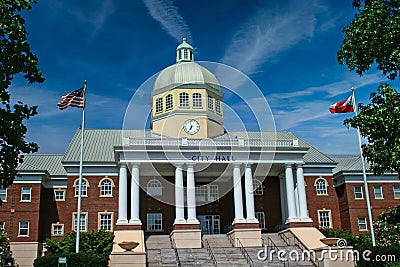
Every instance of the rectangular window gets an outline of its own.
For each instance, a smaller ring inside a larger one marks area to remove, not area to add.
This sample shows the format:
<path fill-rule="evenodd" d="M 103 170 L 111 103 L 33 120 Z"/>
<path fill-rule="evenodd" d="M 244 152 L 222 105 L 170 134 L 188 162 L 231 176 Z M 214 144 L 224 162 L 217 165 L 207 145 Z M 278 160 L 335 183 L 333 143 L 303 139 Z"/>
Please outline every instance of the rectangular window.
<path fill-rule="evenodd" d="M 87 213 L 81 213 L 80 224 L 80 231 L 87 231 Z M 77 213 L 74 213 L 73 216 L 73 231 L 77 231 L 77 217 L 78 217 Z"/>
<path fill-rule="evenodd" d="M 367 230 L 367 226 L 366 219 L 365 217 L 360 217 L 362 218 L 358 218 L 358 225 L 359 231 L 365 231 Z"/>
<path fill-rule="evenodd" d="M 221 103 L 219 99 L 215 99 L 215 110 L 217 113 L 221 113 Z"/>
<path fill-rule="evenodd" d="M 0 188 L 0 199 L 4 202 L 8 201 L 7 200 L 7 188 Z"/>
<path fill-rule="evenodd" d="M 218 200 L 219 196 L 219 190 L 218 185 L 204 185 L 196 187 L 196 201 L 201 202 L 212 202 Z"/>
<path fill-rule="evenodd" d="M 188 107 L 189 105 L 189 94 L 184 92 L 183 92 L 179 94 L 180 103 L 180 107 Z"/>
<path fill-rule="evenodd" d="M 62 236 L 64 233 L 64 225 L 62 224 L 52 224 L 52 235 L 55 236 Z"/>
<path fill-rule="evenodd" d="M 192 98 L 193 103 L 193 107 L 202 107 L 202 95 L 199 93 L 193 93 Z"/>
<path fill-rule="evenodd" d="M 331 215 L 329 210 L 320 210 L 319 212 L 318 210 L 318 214 L 319 226 L 322 228 L 330 228 L 332 227 L 331 220 Z"/>
<path fill-rule="evenodd" d="M 163 99 L 161 98 L 157 98 L 156 101 L 156 113 L 161 112 L 162 112 L 163 108 Z"/>
<path fill-rule="evenodd" d="M 362 186 L 355 186 L 354 189 L 354 193 L 355 199 L 363 199 L 363 195 Z"/>
<path fill-rule="evenodd" d="M 213 110 L 214 110 L 214 98 L 213 100 L 212 96 L 209 95 L 208 98 L 208 109 Z"/>
<path fill-rule="evenodd" d="M 263 212 L 255 212 L 255 216 L 259 222 L 260 227 L 261 229 L 265 229 L 266 228 L 265 225 L 265 213 Z"/>
<path fill-rule="evenodd" d="M 54 193 L 55 201 L 65 201 L 65 190 L 59 189 L 55 190 L 54 189 Z"/>
<path fill-rule="evenodd" d="M 31 201 L 31 189 L 33 188 L 29 187 L 22 187 L 21 192 L 21 201 Z"/>
<path fill-rule="evenodd" d="M 170 94 L 166 96 L 166 108 L 167 110 L 172 108 L 173 106 L 173 98 L 172 94 Z"/>
<path fill-rule="evenodd" d="M 0 221 L 0 227 L 1 229 L 5 229 L 5 222 L 4 221 Z"/>
<path fill-rule="evenodd" d="M 148 213 L 147 216 L 147 230 L 150 231 L 161 231 L 163 230 L 162 221 L 162 213 Z"/>
<path fill-rule="evenodd" d="M 112 213 L 100 213 L 99 216 L 99 229 L 101 229 L 107 231 L 112 231 L 113 222 L 113 218 Z"/>
<path fill-rule="evenodd" d="M 20 221 L 19 224 L 19 229 L 18 236 L 29 236 L 29 221 Z"/>
<path fill-rule="evenodd" d="M 383 199 L 383 197 L 382 186 L 378 185 L 380 186 L 373 186 L 374 194 L 375 199 Z"/>
<path fill-rule="evenodd" d="M 394 198 L 396 199 L 400 199 L 400 186 L 393 186 Z"/>

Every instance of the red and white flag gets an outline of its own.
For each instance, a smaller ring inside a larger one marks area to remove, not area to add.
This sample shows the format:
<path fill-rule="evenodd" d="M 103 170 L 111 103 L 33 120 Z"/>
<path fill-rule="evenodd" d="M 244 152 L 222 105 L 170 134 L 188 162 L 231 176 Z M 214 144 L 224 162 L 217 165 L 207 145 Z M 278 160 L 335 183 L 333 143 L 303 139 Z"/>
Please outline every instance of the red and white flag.
<path fill-rule="evenodd" d="M 347 100 L 343 100 L 330 106 L 329 110 L 330 110 L 331 113 L 345 113 L 354 112 L 353 100 L 353 96 L 352 95 L 348 97 Z"/>

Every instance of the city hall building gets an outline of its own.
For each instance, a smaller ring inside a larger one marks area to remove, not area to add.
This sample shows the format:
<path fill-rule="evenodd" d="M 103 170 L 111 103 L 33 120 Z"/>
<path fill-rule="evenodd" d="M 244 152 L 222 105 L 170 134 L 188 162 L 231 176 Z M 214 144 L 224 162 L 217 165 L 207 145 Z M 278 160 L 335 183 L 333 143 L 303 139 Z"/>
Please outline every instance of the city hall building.
<path fill-rule="evenodd" d="M 128 239 L 140 242 L 137 251 L 145 253 L 144 239 L 151 235 L 169 235 L 177 247 L 201 247 L 201 236 L 207 234 L 227 234 L 235 239 L 240 239 L 244 246 L 261 246 L 261 232 L 275 232 L 292 227 L 321 227 L 349 229 L 355 234 L 369 230 L 368 220 L 362 176 L 360 157 L 329 157 L 291 132 L 234 131 L 224 128 L 223 93 L 214 74 L 193 60 L 193 48 L 185 40 L 176 48 L 176 63 L 162 70 L 155 81 L 150 101 L 152 106 L 150 129 L 85 129 L 82 190 L 82 211 L 80 221 L 77 217 L 81 129 L 77 131 L 64 154 L 42 154 L 26 155 L 18 168 L 20 175 L 9 188 L 0 189 L 0 196 L 3 202 L 0 212 L 0 227 L 5 229 L 10 239 L 13 254 L 20 266 L 31 266 L 34 259 L 43 254 L 43 243 L 46 238 L 59 238 L 76 229 L 79 222 L 82 231 L 102 229 L 113 232 L 117 242 Z M 374 219 L 385 209 L 400 204 L 400 183 L 396 175 L 389 174 L 378 177 L 368 173 L 369 189 Z M 122 250 L 114 245 L 114 252 Z"/>

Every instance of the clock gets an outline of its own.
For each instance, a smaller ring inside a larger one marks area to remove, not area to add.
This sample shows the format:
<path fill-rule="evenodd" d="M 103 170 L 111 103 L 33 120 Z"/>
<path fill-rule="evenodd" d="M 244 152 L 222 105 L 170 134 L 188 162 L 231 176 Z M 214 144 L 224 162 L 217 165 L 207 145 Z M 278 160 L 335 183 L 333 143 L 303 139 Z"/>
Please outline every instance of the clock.
<path fill-rule="evenodd" d="M 193 119 L 189 119 L 185 121 L 183 125 L 183 129 L 184 129 L 186 133 L 193 135 L 197 133 L 199 131 L 200 127 L 200 126 L 199 122 Z"/>

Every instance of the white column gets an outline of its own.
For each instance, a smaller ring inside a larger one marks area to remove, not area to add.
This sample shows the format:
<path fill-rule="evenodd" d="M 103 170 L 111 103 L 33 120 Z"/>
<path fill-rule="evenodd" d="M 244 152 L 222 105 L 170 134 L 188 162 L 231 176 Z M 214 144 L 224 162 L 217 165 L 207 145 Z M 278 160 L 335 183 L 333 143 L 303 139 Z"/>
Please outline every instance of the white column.
<path fill-rule="evenodd" d="M 120 166 L 119 171 L 119 189 L 118 210 L 118 218 L 117 223 L 126 223 L 128 222 L 127 217 L 127 192 L 128 188 L 127 183 L 127 166 L 124 164 Z"/>
<path fill-rule="evenodd" d="M 287 220 L 295 219 L 296 215 L 295 199 L 294 188 L 293 173 L 291 164 L 286 164 L 285 167 L 285 172 L 286 192 L 287 200 L 288 212 L 288 216 Z"/>
<path fill-rule="evenodd" d="M 193 222 L 197 223 L 198 221 L 196 217 L 196 202 L 195 187 L 194 166 L 190 163 L 187 167 L 187 197 L 188 217 L 187 222 Z"/>
<path fill-rule="evenodd" d="M 251 164 L 247 164 L 245 168 L 245 188 L 246 208 L 246 216 L 247 214 L 246 220 L 249 221 L 256 221 L 255 215 L 254 198 L 254 193 L 253 185 Z"/>
<path fill-rule="evenodd" d="M 280 187 L 280 198 L 281 210 L 282 222 L 284 223 L 287 217 L 287 212 L 286 208 L 287 206 L 286 202 L 285 185 L 285 181 L 283 177 L 279 177 Z"/>
<path fill-rule="evenodd" d="M 175 223 L 186 222 L 185 218 L 184 217 L 184 192 L 183 179 L 182 164 L 177 164 L 175 168 L 175 208 L 176 214 Z"/>
<path fill-rule="evenodd" d="M 135 164 L 132 166 L 131 189 L 131 218 L 128 223 L 141 223 L 140 218 L 139 212 L 140 202 L 140 195 L 139 174 L 139 164 Z"/>
<path fill-rule="evenodd" d="M 243 209 L 242 192 L 241 179 L 240 168 L 240 164 L 235 164 L 234 162 L 233 167 L 233 178 L 234 196 L 234 200 L 235 216 L 234 223 L 236 222 L 245 221 L 243 214 Z"/>
<path fill-rule="evenodd" d="M 299 217 L 302 219 L 309 219 L 307 212 L 307 203 L 305 187 L 304 176 L 303 169 L 302 165 L 297 165 L 296 173 L 297 177 L 297 185 L 299 204 Z"/>

